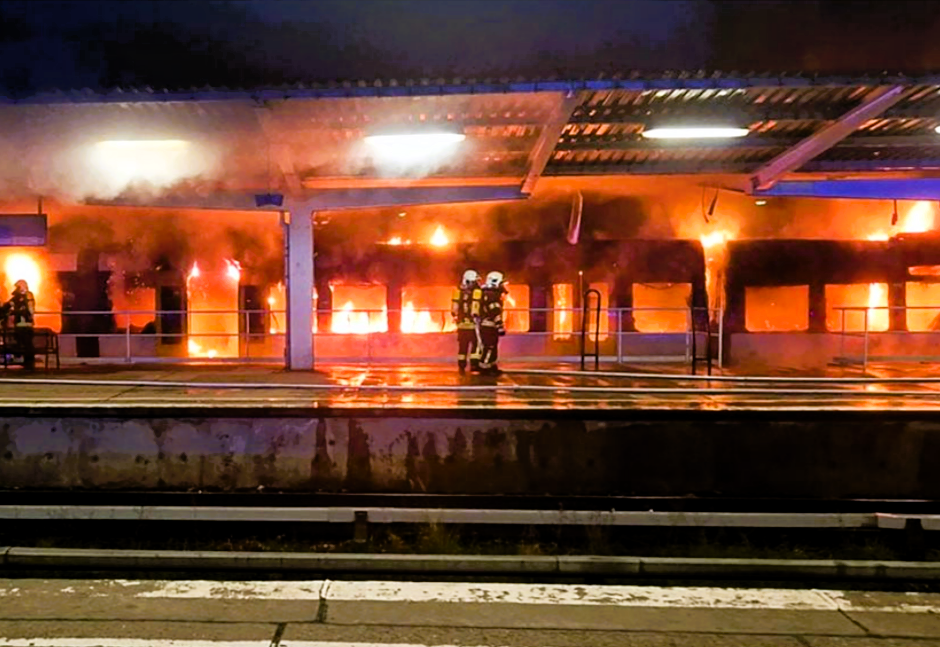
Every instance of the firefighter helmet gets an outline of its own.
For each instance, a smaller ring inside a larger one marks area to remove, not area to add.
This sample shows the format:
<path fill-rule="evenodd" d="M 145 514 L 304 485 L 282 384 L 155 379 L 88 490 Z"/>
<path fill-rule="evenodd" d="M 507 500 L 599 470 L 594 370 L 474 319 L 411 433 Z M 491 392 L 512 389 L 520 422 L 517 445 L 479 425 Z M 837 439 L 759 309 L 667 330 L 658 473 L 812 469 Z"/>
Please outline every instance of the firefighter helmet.
<path fill-rule="evenodd" d="M 500 272 L 494 271 L 487 274 L 485 283 L 485 287 L 490 288 L 497 288 L 501 286 L 504 281 L 504 275 Z"/>
<path fill-rule="evenodd" d="M 479 274 L 475 271 L 471 269 L 464 272 L 462 280 L 462 287 L 468 287 L 478 284 L 479 280 Z"/>

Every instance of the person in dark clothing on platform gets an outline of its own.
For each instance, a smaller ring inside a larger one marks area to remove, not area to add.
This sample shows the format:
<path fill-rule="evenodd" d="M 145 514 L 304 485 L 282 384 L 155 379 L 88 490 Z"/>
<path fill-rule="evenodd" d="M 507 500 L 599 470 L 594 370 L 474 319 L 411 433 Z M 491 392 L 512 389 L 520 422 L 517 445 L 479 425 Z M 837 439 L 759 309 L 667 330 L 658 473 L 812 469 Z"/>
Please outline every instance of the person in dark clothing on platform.
<path fill-rule="evenodd" d="M 503 318 L 503 298 L 507 291 L 504 284 L 504 278 L 502 273 L 493 271 L 489 273 L 483 286 L 480 304 L 482 353 L 480 363 L 480 372 L 484 375 L 498 375 L 502 372 L 497 367 L 499 338 L 504 336 L 506 332 Z"/>
<path fill-rule="evenodd" d="M 25 370 L 35 370 L 35 364 L 34 329 L 36 308 L 34 295 L 29 290 L 27 282 L 21 279 L 15 283 L 12 295 L 4 309 L 12 315 L 16 345 L 23 354 L 23 365 Z"/>

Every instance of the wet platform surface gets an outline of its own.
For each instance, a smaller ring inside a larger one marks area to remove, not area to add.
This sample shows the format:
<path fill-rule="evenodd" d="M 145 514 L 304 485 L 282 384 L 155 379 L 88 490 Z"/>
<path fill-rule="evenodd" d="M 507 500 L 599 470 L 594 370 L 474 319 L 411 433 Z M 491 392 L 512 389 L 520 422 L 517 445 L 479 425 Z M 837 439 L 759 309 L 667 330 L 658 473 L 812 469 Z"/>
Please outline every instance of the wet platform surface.
<path fill-rule="evenodd" d="M 48 409 L 87 408 L 185 408 L 275 410 L 318 408 L 343 409 L 528 410 L 635 410 L 706 411 L 750 410 L 773 411 L 940 411 L 940 366 L 920 364 L 876 365 L 863 375 L 859 370 L 835 367 L 815 374 L 778 369 L 773 376 L 795 381 L 767 382 L 733 382 L 688 376 L 689 366 L 600 367 L 602 371 L 628 372 L 625 376 L 577 374 L 575 365 L 504 365 L 505 373 L 498 377 L 461 376 L 449 366 L 412 364 L 319 366 L 314 372 L 287 372 L 280 367 L 233 365 L 174 365 L 74 366 L 47 373 L 25 374 L 13 368 L 0 375 L 0 407 Z M 846 382 L 857 378 L 896 380 L 879 382 Z M 804 378 L 831 378 L 825 381 L 798 381 Z"/>

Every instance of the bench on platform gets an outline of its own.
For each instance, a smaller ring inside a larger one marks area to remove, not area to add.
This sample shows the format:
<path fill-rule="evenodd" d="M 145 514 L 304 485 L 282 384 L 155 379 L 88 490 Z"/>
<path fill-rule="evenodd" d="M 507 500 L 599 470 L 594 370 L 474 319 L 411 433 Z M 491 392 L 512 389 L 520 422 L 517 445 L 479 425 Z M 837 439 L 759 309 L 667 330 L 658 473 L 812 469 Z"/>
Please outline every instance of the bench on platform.
<path fill-rule="evenodd" d="M 35 328 L 33 340 L 34 351 L 37 361 L 41 358 L 47 371 L 50 367 L 50 363 L 54 358 L 56 370 L 60 368 L 59 340 L 56 332 L 49 328 Z M 3 362 L 3 368 L 7 369 L 10 365 L 23 365 L 23 352 L 17 341 L 14 329 L 5 328 L 0 335 L 0 352 Z"/>

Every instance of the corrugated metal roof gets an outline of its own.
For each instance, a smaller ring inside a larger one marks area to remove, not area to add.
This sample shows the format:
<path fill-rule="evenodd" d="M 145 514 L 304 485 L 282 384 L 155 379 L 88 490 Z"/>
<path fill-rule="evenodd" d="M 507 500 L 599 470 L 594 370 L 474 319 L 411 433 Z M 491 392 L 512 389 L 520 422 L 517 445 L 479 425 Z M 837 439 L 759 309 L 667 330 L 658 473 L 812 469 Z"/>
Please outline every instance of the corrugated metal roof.
<path fill-rule="evenodd" d="M 300 176 L 350 173 L 349 148 L 376 126 L 414 124 L 457 125 L 468 135 L 475 158 L 463 160 L 465 173 L 523 174 L 527 160 L 555 111 L 559 97 L 573 93 L 578 102 L 558 138 L 545 175 L 575 173 L 750 172 L 859 105 L 876 86 L 901 85 L 906 89 L 901 100 L 882 114 L 861 125 L 856 132 L 803 168 L 841 171 L 916 167 L 935 168 L 940 155 L 940 136 L 933 131 L 940 123 L 940 75 L 920 77 L 877 75 L 848 77 L 695 72 L 646 75 L 638 73 L 592 79 L 437 79 L 361 81 L 251 89 L 206 88 L 185 90 L 117 89 L 102 93 L 88 90 L 46 93 L 15 101 L 0 99 L 8 109 L 28 111 L 27 122 L 41 126 L 42 137 L 51 137 L 82 121 L 80 115 L 93 113 L 96 126 L 119 124 L 135 132 L 187 132 L 224 137 L 235 132 L 254 138 L 280 141 L 290 154 Z M 661 142 L 642 138 L 644 127 L 673 122 L 699 123 L 730 122 L 749 128 L 748 137 L 729 141 Z M 258 111 L 276 113 L 276 126 L 267 130 L 259 124 Z M 354 174 L 371 173 L 367 166 L 357 166 Z"/>
<path fill-rule="evenodd" d="M 836 76 L 764 73 L 716 72 L 699 70 L 649 74 L 636 71 L 581 79 L 550 78 L 536 79 L 514 78 L 443 78 L 356 80 L 255 88 L 204 87 L 183 89 L 117 88 L 101 91 L 86 88 L 43 92 L 18 100 L 0 97 L 0 103 L 108 103 L 170 101 L 212 101 L 360 97 L 389 97 L 461 94 L 491 94 L 581 91 L 603 92 L 612 90 L 673 92 L 678 91 L 704 92 L 722 90 L 760 90 L 781 89 L 784 96 L 789 89 L 845 89 L 888 84 L 899 84 L 907 86 L 940 86 L 940 75 L 910 76 L 891 74 Z"/>

